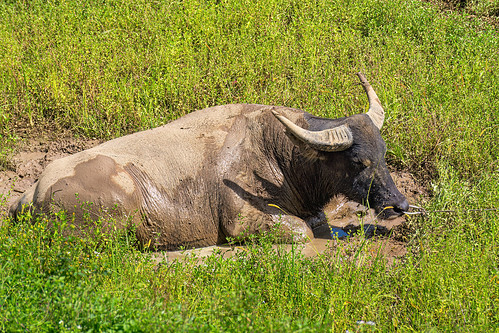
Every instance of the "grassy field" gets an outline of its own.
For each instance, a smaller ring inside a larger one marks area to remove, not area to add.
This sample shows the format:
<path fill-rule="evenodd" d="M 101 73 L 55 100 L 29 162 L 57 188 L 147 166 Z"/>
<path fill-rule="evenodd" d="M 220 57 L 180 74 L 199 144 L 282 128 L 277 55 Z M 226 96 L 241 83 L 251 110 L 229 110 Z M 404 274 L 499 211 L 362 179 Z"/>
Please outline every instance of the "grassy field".
<path fill-rule="evenodd" d="M 348 261 L 337 255 L 326 255 L 313 259 L 302 258 L 298 252 L 272 251 L 270 235 L 253 243 L 233 261 L 211 256 L 200 266 L 194 259 L 156 267 L 148 254 L 137 251 L 129 234 L 95 235 L 82 239 L 61 236 L 71 222 L 62 214 L 54 219 L 58 227 L 48 232 L 43 221 L 33 224 L 28 215 L 19 223 L 0 226 L 0 331 L 249 331 L 296 332 L 416 331 L 499 332 L 499 212 L 468 210 L 499 207 L 499 34 L 484 21 L 459 12 L 443 12 L 435 5 L 418 1 L 353 0 L 349 1 L 274 0 L 232 1 L 0 1 L 0 167 L 8 168 L 12 152 L 23 139 L 47 129 L 53 133 L 70 130 L 75 136 L 109 138 L 160 125 L 196 109 L 219 104 L 246 102 L 298 107 L 320 116 L 337 117 L 366 111 L 366 100 L 353 74 L 360 70 L 368 76 L 388 114 L 382 133 L 388 145 L 388 163 L 411 172 L 427 185 L 433 197 L 425 206 L 430 216 L 408 221 L 411 231 L 408 254 L 392 266 L 375 254 L 369 262 L 360 261 L 365 247 L 358 246 Z M 375 322 L 375 326 L 355 323 L 360 320 Z M 453 214 L 433 212 L 441 209 L 454 210 Z"/>

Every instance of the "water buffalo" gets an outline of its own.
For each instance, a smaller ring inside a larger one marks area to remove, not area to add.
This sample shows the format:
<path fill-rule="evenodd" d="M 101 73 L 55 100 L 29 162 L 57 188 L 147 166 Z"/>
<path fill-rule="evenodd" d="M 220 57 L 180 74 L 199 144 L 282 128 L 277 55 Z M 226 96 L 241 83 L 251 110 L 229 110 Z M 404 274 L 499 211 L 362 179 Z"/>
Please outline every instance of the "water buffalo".
<path fill-rule="evenodd" d="M 63 209 L 74 217 L 75 225 L 88 224 L 93 217 L 109 214 L 118 218 L 124 228 L 135 227 L 137 239 L 143 244 L 149 244 L 156 249 L 171 250 L 181 247 L 202 247 L 226 242 L 228 237 L 239 238 L 264 231 L 279 223 L 284 241 L 313 239 L 310 222 L 323 217 L 322 209 L 334 195 L 342 194 L 355 201 L 371 205 L 384 219 L 400 215 L 409 208 L 406 199 L 396 188 L 384 160 L 386 147 L 379 131 L 384 121 L 384 111 L 376 94 L 364 76 L 359 72 L 358 77 L 368 97 L 369 112 L 337 119 L 320 118 L 300 110 L 286 107 L 242 104 L 216 106 L 191 113 L 164 126 L 115 139 L 90 149 L 55 161 L 48 165 L 38 181 L 11 208 L 11 215 L 16 216 L 26 205 L 36 212 L 48 213 Z"/>

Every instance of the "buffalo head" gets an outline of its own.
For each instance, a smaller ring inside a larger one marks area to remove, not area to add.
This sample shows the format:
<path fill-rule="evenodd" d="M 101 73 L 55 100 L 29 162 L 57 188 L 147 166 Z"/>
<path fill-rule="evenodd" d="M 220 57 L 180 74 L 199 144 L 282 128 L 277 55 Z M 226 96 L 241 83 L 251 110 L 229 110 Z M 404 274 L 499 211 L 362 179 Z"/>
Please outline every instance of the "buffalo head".
<path fill-rule="evenodd" d="M 363 74 L 357 74 L 369 100 L 369 111 L 365 114 L 360 114 L 338 119 L 325 119 L 309 115 L 307 121 L 309 125 L 308 129 L 298 126 L 285 117 L 274 111 L 274 116 L 285 126 L 287 135 L 294 141 L 298 142 L 314 151 L 315 159 L 329 170 L 336 175 L 329 181 L 334 182 L 335 192 L 343 194 L 353 200 L 375 209 L 381 218 L 387 219 L 401 215 L 410 208 L 407 200 L 396 187 L 391 177 L 385 161 L 386 145 L 380 134 L 380 130 L 384 121 L 384 110 L 377 95 Z M 336 179 L 339 172 L 342 178 Z"/>

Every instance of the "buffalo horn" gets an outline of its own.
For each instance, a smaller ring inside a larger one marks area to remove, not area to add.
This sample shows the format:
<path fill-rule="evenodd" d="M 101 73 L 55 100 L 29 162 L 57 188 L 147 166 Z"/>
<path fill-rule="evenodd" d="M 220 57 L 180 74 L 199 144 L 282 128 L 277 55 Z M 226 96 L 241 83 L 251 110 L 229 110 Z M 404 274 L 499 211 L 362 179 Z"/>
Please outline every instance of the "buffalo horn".
<path fill-rule="evenodd" d="M 382 129 L 381 128 L 384 122 L 384 110 L 379 99 L 377 95 L 363 74 L 359 72 L 357 74 L 364 89 L 368 97 L 369 103 L 369 109 L 367 114 L 373 122 L 378 129 Z"/>
<path fill-rule="evenodd" d="M 351 131 L 345 124 L 334 128 L 321 131 L 311 131 L 301 128 L 285 117 L 272 110 L 272 112 L 277 119 L 286 127 L 287 131 L 301 141 L 320 151 L 334 152 L 346 150 L 353 144 L 353 137 Z"/>

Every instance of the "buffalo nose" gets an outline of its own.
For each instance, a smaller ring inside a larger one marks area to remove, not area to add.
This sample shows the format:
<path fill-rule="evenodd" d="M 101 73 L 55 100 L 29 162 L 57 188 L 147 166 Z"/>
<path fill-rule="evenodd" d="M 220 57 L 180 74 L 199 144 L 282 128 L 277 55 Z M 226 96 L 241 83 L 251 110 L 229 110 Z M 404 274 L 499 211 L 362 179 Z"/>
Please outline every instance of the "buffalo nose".
<path fill-rule="evenodd" d="M 405 198 L 403 200 L 394 205 L 395 212 L 396 211 L 401 212 L 405 212 L 409 210 L 409 204 Z"/>

